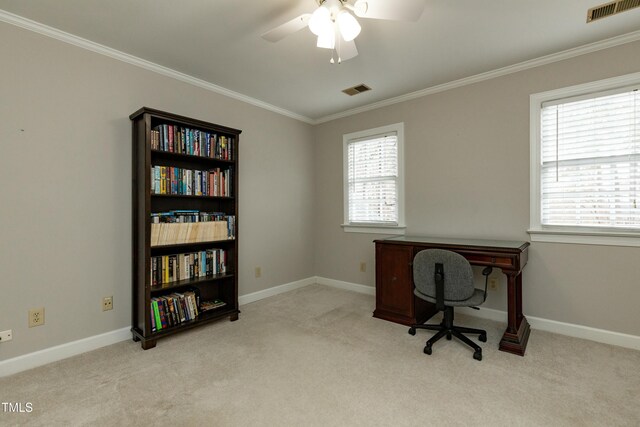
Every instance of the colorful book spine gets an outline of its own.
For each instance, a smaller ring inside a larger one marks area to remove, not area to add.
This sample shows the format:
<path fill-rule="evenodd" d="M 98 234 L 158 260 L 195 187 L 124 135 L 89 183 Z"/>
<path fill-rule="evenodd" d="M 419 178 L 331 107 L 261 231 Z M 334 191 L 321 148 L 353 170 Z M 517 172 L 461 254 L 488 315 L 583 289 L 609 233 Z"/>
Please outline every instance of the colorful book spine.
<path fill-rule="evenodd" d="M 189 290 L 183 293 L 177 292 L 150 299 L 150 305 L 152 332 L 158 332 L 164 329 L 197 319 L 200 310 L 198 300 L 194 291 Z M 212 306 L 211 302 L 207 302 L 207 310 L 225 305 L 220 300 L 216 300 L 218 305 Z"/>
<path fill-rule="evenodd" d="M 151 132 L 151 149 L 155 150 L 206 157 L 222 160 L 234 160 L 234 138 L 229 136 L 217 134 L 199 130 L 179 127 L 172 125 L 162 124 L 153 128 Z"/>

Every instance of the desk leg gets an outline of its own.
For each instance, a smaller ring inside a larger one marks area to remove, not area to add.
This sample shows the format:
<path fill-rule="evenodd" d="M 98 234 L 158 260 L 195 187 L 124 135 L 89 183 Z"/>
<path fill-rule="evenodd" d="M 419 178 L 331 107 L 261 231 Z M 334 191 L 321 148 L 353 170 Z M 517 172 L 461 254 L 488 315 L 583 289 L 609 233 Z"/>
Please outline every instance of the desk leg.
<path fill-rule="evenodd" d="M 499 348 L 500 350 L 524 356 L 530 332 L 530 327 L 527 320 L 522 313 L 522 274 L 514 272 L 505 272 L 507 277 L 508 297 L 508 326 L 500 342 Z"/>

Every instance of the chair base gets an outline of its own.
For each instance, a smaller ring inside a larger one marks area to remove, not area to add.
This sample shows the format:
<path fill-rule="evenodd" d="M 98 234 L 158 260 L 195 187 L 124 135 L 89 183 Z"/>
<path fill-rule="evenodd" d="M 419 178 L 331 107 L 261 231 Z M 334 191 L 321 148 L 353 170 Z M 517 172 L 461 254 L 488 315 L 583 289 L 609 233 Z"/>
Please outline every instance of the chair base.
<path fill-rule="evenodd" d="M 454 316 L 453 307 L 446 306 L 444 312 L 444 318 L 440 324 L 415 324 L 410 327 L 408 334 L 415 335 L 417 329 L 423 329 L 439 331 L 425 343 L 424 353 L 429 355 L 432 354 L 432 345 L 446 335 L 447 340 L 451 340 L 453 336 L 474 349 L 474 359 L 478 360 L 482 360 L 482 348 L 476 344 L 463 334 L 479 334 L 478 339 L 482 342 L 486 342 L 487 338 L 485 330 L 462 327 L 453 325 L 453 320 Z"/>

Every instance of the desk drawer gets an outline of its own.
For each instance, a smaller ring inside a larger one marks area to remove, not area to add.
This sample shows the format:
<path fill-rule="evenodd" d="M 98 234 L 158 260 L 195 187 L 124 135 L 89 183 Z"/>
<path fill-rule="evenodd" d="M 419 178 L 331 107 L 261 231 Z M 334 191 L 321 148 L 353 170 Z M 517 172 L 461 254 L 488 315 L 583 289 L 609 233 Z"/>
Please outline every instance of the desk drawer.
<path fill-rule="evenodd" d="M 511 257 L 500 254 L 488 255 L 490 254 L 462 253 L 461 253 L 471 264 L 476 265 L 484 265 L 501 268 L 512 269 L 516 269 L 516 262 L 515 257 Z"/>

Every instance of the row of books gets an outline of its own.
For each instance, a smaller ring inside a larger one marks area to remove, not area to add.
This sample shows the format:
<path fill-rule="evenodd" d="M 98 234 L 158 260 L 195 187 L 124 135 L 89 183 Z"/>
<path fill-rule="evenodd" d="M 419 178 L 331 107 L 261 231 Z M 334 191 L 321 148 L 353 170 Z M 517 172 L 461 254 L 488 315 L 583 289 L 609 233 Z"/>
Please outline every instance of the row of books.
<path fill-rule="evenodd" d="M 207 171 L 205 170 L 195 170 L 166 166 L 153 166 L 151 169 L 151 194 L 158 194 L 210 196 L 228 197 L 232 196 L 232 183 L 233 169 L 222 170 L 218 168 Z"/>
<path fill-rule="evenodd" d="M 150 303 L 151 326 L 152 332 L 158 332 L 173 326 L 196 319 L 199 314 L 211 310 L 225 306 L 225 302 L 219 299 L 216 299 L 199 303 L 199 298 L 194 291 L 187 291 L 183 293 L 174 293 L 163 296 L 151 298 Z"/>
<path fill-rule="evenodd" d="M 233 138 L 204 131 L 164 124 L 156 126 L 151 132 L 151 148 L 155 150 L 206 157 L 224 160 L 233 160 L 234 156 Z"/>
<path fill-rule="evenodd" d="M 221 212 L 204 212 L 196 210 L 173 210 L 165 212 L 151 213 L 151 223 L 184 223 L 203 222 L 227 220 L 228 215 Z"/>
<path fill-rule="evenodd" d="M 216 221 L 199 222 L 177 223 L 151 223 L 150 244 L 152 247 L 168 245 L 183 244 L 203 242 L 209 242 L 235 239 L 235 216 L 225 216 L 224 218 Z"/>
<path fill-rule="evenodd" d="M 198 315 L 198 306 L 195 293 L 191 290 L 183 293 L 175 293 L 163 296 L 151 298 L 150 302 L 151 308 L 151 326 L 152 332 L 160 331 L 167 328 L 195 319 Z"/>
<path fill-rule="evenodd" d="M 227 251 L 220 249 L 209 249 L 195 252 L 151 257 L 151 282 L 152 286 L 159 286 L 183 280 L 187 280 L 222 274 L 227 272 Z"/>

